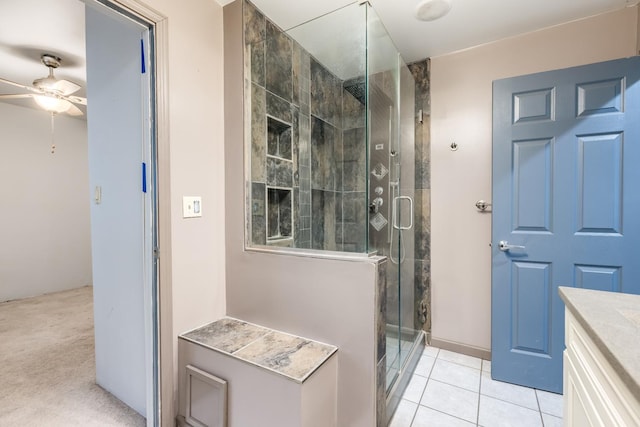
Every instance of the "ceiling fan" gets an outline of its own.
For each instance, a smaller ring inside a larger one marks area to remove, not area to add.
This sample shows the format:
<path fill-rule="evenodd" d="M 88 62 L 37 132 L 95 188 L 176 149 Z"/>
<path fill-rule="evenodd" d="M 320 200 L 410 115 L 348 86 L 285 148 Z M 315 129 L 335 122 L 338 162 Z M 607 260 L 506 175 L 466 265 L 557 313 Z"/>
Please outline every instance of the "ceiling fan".
<path fill-rule="evenodd" d="M 33 98 L 39 106 L 51 113 L 66 113 L 73 116 L 80 116 L 84 113 L 74 104 L 87 105 L 86 98 L 71 95 L 81 89 L 81 86 L 68 80 L 62 79 L 57 79 L 54 75 L 53 70 L 59 67 L 62 61 L 59 57 L 49 54 L 41 54 L 41 62 L 49 69 L 49 76 L 34 80 L 32 86 L 23 85 L 6 79 L 0 78 L 0 82 L 24 89 L 32 93 L 16 94 L 0 94 L 0 99 Z"/>

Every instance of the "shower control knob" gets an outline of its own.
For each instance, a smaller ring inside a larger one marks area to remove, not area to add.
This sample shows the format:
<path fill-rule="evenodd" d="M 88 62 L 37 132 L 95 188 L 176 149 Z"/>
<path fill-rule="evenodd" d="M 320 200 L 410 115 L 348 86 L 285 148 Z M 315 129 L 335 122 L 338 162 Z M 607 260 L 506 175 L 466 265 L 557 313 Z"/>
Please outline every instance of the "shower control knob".
<path fill-rule="evenodd" d="M 381 195 L 384 193 L 384 189 L 380 186 L 379 186 L 377 187 L 376 187 L 374 191 L 376 195 L 380 196 Z"/>
<path fill-rule="evenodd" d="M 378 213 L 380 206 L 382 206 L 384 202 L 382 198 L 378 197 L 377 196 L 369 205 L 369 212 L 373 214 L 374 214 Z"/>

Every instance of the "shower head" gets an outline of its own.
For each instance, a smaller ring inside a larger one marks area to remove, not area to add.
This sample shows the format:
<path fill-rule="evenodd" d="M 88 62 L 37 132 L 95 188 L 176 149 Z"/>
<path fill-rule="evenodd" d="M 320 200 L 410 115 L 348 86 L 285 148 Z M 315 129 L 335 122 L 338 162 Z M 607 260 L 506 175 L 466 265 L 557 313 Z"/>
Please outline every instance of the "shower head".
<path fill-rule="evenodd" d="M 366 99 L 366 86 L 364 78 L 360 77 L 345 81 L 343 87 L 347 91 L 358 100 L 361 104 L 365 105 Z"/>

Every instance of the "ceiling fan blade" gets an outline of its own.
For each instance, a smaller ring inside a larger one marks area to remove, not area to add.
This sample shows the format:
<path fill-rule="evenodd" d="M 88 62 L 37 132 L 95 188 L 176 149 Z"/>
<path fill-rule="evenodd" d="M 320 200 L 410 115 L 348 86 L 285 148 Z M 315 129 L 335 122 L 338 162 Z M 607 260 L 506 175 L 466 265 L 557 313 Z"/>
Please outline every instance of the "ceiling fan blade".
<path fill-rule="evenodd" d="M 70 105 L 69 109 L 66 111 L 65 112 L 70 115 L 73 116 L 80 116 L 84 115 L 82 111 L 77 107 L 71 103 L 69 103 Z"/>
<path fill-rule="evenodd" d="M 12 99 L 27 98 L 31 98 L 34 96 L 31 94 L 0 94 L 0 99 Z"/>
<path fill-rule="evenodd" d="M 59 91 L 62 95 L 66 96 L 71 94 L 81 89 L 81 86 L 77 85 L 77 84 L 67 80 L 61 79 L 56 81 L 53 85 L 52 89 Z"/>
<path fill-rule="evenodd" d="M 17 83 L 6 79 L 0 78 L 0 82 L 4 83 L 21 88 L 37 93 L 42 93 L 42 91 L 38 89 L 31 86 L 28 86 Z"/>
<path fill-rule="evenodd" d="M 73 103 L 84 105 L 87 105 L 87 99 L 83 97 L 73 96 L 66 96 L 63 98 Z"/>

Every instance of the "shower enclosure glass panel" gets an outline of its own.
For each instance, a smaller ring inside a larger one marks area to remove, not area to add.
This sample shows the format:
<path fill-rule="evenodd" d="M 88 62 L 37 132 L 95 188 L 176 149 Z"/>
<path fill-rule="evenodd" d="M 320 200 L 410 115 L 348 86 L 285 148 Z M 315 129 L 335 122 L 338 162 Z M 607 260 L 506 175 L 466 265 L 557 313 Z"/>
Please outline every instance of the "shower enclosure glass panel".
<path fill-rule="evenodd" d="M 367 173 L 365 74 L 366 70 L 366 8 L 354 4 L 284 32 L 248 2 L 245 6 L 246 91 L 251 94 L 251 105 L 247 110 L 250 139 L 249 174 L 251 201 L 247 238 L 247 246 L 269 246 L 367 253 Z"/>
<path fill-rule="evenodd" d="M 247 148 L 247 247 L 277 247 L 376 254 L 387 256 L 387 285 L 384 311 L 386 318 L 386 391 L 391 396 L 408 368 L 407 357 L 418 342 L 420 325 L 414 326 L 416 306 L 414 299 L 414 174 L 415 86 L 414 79 L 373 8 L 367 3 L 354 3 L 286 31 L 281 30 L 250 3 L 244 2 L 245 33 L 245 129 Z"/>

